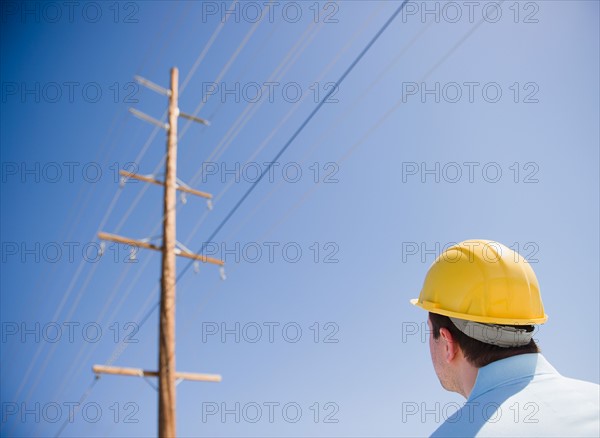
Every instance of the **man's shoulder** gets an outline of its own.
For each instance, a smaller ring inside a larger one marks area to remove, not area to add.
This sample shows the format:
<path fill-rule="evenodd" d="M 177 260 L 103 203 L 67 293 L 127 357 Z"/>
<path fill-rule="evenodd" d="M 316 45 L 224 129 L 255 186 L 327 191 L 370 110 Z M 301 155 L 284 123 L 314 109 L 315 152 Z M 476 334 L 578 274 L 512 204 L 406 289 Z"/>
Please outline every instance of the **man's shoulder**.
<path fill-rule="evenodd" d="M 592 382 L 564 376 L 559 374 L 551 375 L 536 375 L 532 380 L 524 389 L 524 391 L 531 392 L 533 397 L 538 393 L 545 400 L 551 401 L 554 400 L 560 400 L 564 397 L 569 397 L 569 395 L 579 400 L 589 397 L 598 402 L 600 394 L 600 385 Z"/>
<path fill-rule="evenodd" d="M 467 402 L 457 411 L 445 420 L 431 437 L 513 436 L 516 430 L 519 436 L 529 437 L 550 436 L 599 436 L 600 426 L 598 414 L 599 410 L 600 386 L 594 383 L 562 376 L 558 374 L 538 375 L 526 384 L 522 382 L 494 388 Z"/>
<path fill-rule="evenodd" d="M 562 376 L 561 376 L 564 380 L 566 384 L 576 387 L 583 390 L 598 391 L 600 390 L 600 385 L 593 382 L 578 379 Z"/>

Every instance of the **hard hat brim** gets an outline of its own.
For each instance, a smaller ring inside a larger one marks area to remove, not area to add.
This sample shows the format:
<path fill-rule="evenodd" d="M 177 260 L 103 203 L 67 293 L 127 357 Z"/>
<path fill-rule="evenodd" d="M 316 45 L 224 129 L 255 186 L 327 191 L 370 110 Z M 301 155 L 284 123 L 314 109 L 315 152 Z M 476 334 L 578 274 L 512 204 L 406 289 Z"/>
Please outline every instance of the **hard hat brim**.
<path fill-rule="evenodd" d="M 548 320 L 548 316 L 546 313 L 543 317 L 537 318 L 522 319 L 514 318 L 502 318 L 479 315 L 473 315 L 460 313 L 447 310 L 440 308 L 436 303 L 425 301 L 420 302 L 418 298 L 410 299 L 410 303 L 427 311 L 438 314 L 470 321 L 490 324 L 509 325 L 532 325 L 543 324 Z"/>

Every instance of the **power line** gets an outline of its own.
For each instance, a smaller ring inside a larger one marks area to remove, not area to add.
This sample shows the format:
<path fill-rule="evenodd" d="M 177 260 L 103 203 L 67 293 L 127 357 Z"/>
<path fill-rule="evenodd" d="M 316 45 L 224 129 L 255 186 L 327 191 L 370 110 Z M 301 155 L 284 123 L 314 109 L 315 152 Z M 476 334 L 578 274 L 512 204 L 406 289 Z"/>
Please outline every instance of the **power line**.
<path fill-rule="evenodd" d="M 301 53 L 306 49 L 308 43 L 316 34 L 316 32 L 310 32 L 315 25 L 312 21 L 302 35 L 288 52 L 280 63 L 272 73 L 260 90 L 263 94 L 269 83 L 279 81 L 281 78 L 293 64 Z M 211 153 L 207 159 L 209 161 L 216 159 L 225 151 L 237 136 L 241 130 L 256 113 L 264 101 L 261 101 L 256 104 L 252 104 L 248 103 L 241 114 L 240 114 L 221 140 Z M 190 180 L 190 184 L 195 184 L 201 176 L 203 168 L 200 168 Z M 322 23 L 318 28 L 319 30 Z"/>
<path fill-rule="evenodd" d="M 319 83 L 329 71 L 337 62 L 346 51 L 351 47 L 355 40 L 365 29 L 370 22 L 379 12 L 379 7 L 368 17 L 363 24 L 348 40 L 345 46 L 341 49 L 336 51 L 335 55 L 328 65 L 324 68 L 317 78 L 313 82 Z M 267 135 L 261 144 L 257 149 L 246 161 L 246 163 L 252 162 L 264 148 L 282 126 L 298 109 L 300 105 L 299 105 L 308 95 L 304 94 L 301 98 L 288 112 L 280 121 L 278 125 Z M 230 181 L 226 187 L 221 190 L 215 197 L 215 204 L 231 187 L 236 179 Z"/>
<path fill-rule="evenodd" d="M 82 260 L 75 273 L 52 319 L 53 321 L 57 320 L 72 292 L 78 279 L 81 274 L 86 262 Z M 208 43 L 195 61 L 193 70 L 189 72 L 183 82 L 188 83 L 218 35 L 231 14 L 227 14 L 226 18 L 213 33 Z M 14 396 L 14 400 L 17 400 L 27 382 L 37 360 L 41 353 L 44 345 L 40 343 L 32 360 Z M 104 227 L 108 220 L 120 197 L 122 190 L 118 190 L 114 195 L 108 207 L 94 236 Z M 135 159 L 135 162 L 139 162 L 145 154 L 160 129 L 156 128 L 152 133 Z M 39 377 L 28 392 L 31 393 L 36 389 Z M 50 354 L 52 355 L 57 344 L 52 344 Z M 141 196 L 139 193 L 135 203 L 139 202 Z M 233 7 L 238 0 L 233 0 L 231 7 Z M 166 110 L 160 120 L 165 118 L 167 113 Z M 132 208 L 129 209 L 128 214 L 132 212 Z M 185 85 L 180 88 L 182 92 Z M 146 192 L 143 188 L 141 193 Z M 123 226 L 123 219 L 120 225 Z M 81 294 L 84 289 L 82 288 Z"/>
<path fill-rule="evenodd" d="M 268 172 L 272 166 L 280 157 L 308 124 L 331 95 L 334 92 L 339 88 L 339 86 L 393 21 L 400 12 L 401 12 L 408 0 L 404 0 L 402 3 L 384 24 L 335 83 L 334 85 L 309 115 L 275 156 L 257 179 L 250 187 L 220 223 L 207 240 L 197 252 L 202 254 L 207 242 L 211 241 L 229 220 L 251 193 L 257 185 Z M 158 301 L 144 316 L 138 325 L 140 329 L 159 305 Z M 177 276 L 175 281 L 178 282 L 181 278 L 193 264 L 193 262 L 187 264 L 181 272 Z"/>
<path fill-rule="evenodd" d="M 357 37 L 363 33 L 367 26 L 375 17 L 380 11 L 381 7 L 374 10 L 368 18 L 364 22 L 361 27 L 354 32 L 342 49 L 336 51 L 335 55 L 327 66 L 321 72 L 317 78 L 313 82 L 319 83 L 347 50 L 351 47 Z M 256 150 L 250 156 L 246 161 L 246 163 L 252 162 L 258 155 L 263 150 L 278 131 L 293 114 L 300 108 L 300 104 L 309 96 L 306 93 L 301 98 L 288 112 L 271 131 L 265 138 Z M 190 233 L 186 241 L 186 245 L 191 240 L 207 217 L 206 213 L 196 224 Z M 217 203 L 232 186 L 236 179 L 232 179 L 215 197 L 213 202 Z M 236 177 L 240 175 L 238 173 Z"/>
<path fill-rule="evenodd" d="M 265 14 L 264 13 L 260 20 L 259 20 L 253 25 L 237 48 L 227 62 L 217 77 L 214 81 L 218 83 L 227 72 L 231 66 L 235 61 L 259 26 L 267 14 Z M 198 115 L 203 106 L 205 105 L 208 99 L 207 100 L 203 95 L 200 104 L 197 106 L 192 114 L 194 116 Z M 188 121 L 181 131 L 178 140 L 181 140 L 190 126 L 192 122 Z M 270 2 L 267 8 L 267 13 L 270 8 Z M 208 119 L 212 121 L 212 118 Z"/>
<path fill-rule="evenodd" d="M 353 144 L 342 158 L 342 161 L 346 160 L 356 149 L 361 144 L 389 117 L 391 113 L 399 107 L 400 103 L 397 102 L 372 126 L 362 138 Z M 437 62 L 427 72 L 423 77 L 423 79 L 427 77 L 431 74 L 457 50 L 475 31 L 481 25 L 483 19 L 472 28 Z M 226 217 L 219 225 L 208 240 L 211 241 L 222 228 L 252 191 L 269 169 L 267 168 L 238 202 Z M 406 2 L 405 0 L 400 7 L 374 38 L 341 77 L 336 84 L 338 86 L 366 52 L 375 41 L 381 34 L 399 12 Z M 285 151 L 318 110 L 323 102 L 330 96 L 331 91 L 318 105 L 278 153 L 272 162 L 275 162 Z M 139 328 L 146 322 L 158 305 L 157 302 L 144 316 L 140 321 Z M 185 268 L 177 277 L 178 282 L 193 263 L 189 263 Z M 291 208 L 295 208 L 301 203 L 306 201 L 307 196 L 303 196 L 299 202 Z M 200 252 L 204 249 L 205 245 L 203 243 Z M 289 215 L 289 211 L 284 214 L 285 216 Z M 392 62 L 387 68 L 391 67 Z M 313 193 L 304 193 L 309 195 Z"/>
<path fill-rule="evenodd" d="M 397 57 L 388 64 L 375 81 L 373 81 L 365 91 L 353 103 L 348 106 L 349 110 L 340 115 L 335 122 L 331 124 L 325 132 L 326 134 L 334 130 L 342 120 L 347 120 L 348 116 L 354 109 L 359 107 L 358 103 L 363 100 L 369 90 L 374 87 L 408 49 L 411 46 L 416 42 L 431 25 L 430 23 L 413 37 L 409 43 L 403 48 Z M 362 144 L 400 107 L 403 102 L 400 98 L 395 104 L 391 107 L 368 129 L 364 135 L 349 147 L 341 158 L 335 162 L 341 163 L 348 159 L 356 150 Z M 456 51 L 477 29 L 486 19 L 483 18 L 477 23 L 467 32 L 417 81 L 419 82 L 424 81 Z M 279 225 L 285 221 L 289 215 L 310 197 L 321 185 L 315 185 L 303 193 L 299 200 L 283 214 L 274 227 Z M 245 216 L 245 220 L 242 225 L 248 222 L 261 206 L 264 201 L 256 204 L 255 209 L 249 214 Z M 272 196 L 282 186 L 282 181 L 263 197 L 265 200 Z M 309 154 L 326 137 L 322 134 L 309 151 Z M 242 226 L 238 226 L 238 231 Z"/>
<path fill-rule="evenodd" d="M 180 91 L 183 92 L 191 79 L 191 77 L 204 59 L 209 50 L 227 22 L 238 0 L 234 0 L 231 4 L 229 9 L 226 14 L 225 19 L 221 21 L 211 36 L 211 37 L 198 57 L 194 63 L 187 76 L 184 80 L 180 87 Z"/>
<path fill-rule="evenodd" d="M 262 21 L 259 21 L 251 28 L 221 71 L 217 82 L 226 73 L 238 56 L 256 30 L 258 24 Z M 115 232 L 119 232 L 126 220 L 134 210 L 143 195 L 149 186 L 144 186 L 140 191 L 134 201 L 130 204 L 128 209 L 115 228 Z M 113 310 L 113 317 L 120 308 L 124 301 L 131 291 L 136 280 L 140 275 L 141 272 L 147 265 L 148 258 L 132 282 L 126 293 L 121 296 L 121 300 L 118 306 Z M 160 129 L 155 129 L 135 160 L 136 163 L 144 154 Z M 165 156 L 156 167 L 152 173 L 156 174 L 164 163 Z M 191 121 L 188 121 L 178 139 L 180 141 Z M 212 43 L 216 36 L 220 32 L 221 26 L 219 26 L 211 38 Z M 162 223 L 162 219 L 150 234 L 154 235 Z M 195 109 L 193 114 L 196 114 L 201 110 L 201 105 Z M 207 53 L 206 47 L 205 47 L 198 59 Z M 193 72 L 189 72 L 185 82 L 188 82 Z M 84 366 L 82 365 L 76 374 L 79 375 Z M 113 294 L 109 302 L 112 302 L 115 294 Z M 195 66 L 199 65 L 196 61 Z M 235 6 L 233 2 L 231 7 Z M 98 346 L 95 343 L 94 347 Z"/>
<path fill-rule="evenodd" d="M 326 95 L 321 100 L 290 138 L 265 168 L 256 180 L 251 185 L 245 193 L 221 222 L 206 241 L 210 243 L 223 227 L 235 213 L 269 171 L 273 164 L 278 161 L 281 156 L 304 129 L 333 93 L 338 89 L 340 85 L 384 32 L 394 20 L 398 14 L 402 11 L 408 0 L 404 0 L 401 4 L 359 54 L 345 71 Z M 177 281 L 182 277 L 193 263 L 188 263 L 177 277 Z M 201 254 L 207 244 L 204 242 L 198 252 Z"/>
<path fill-rule="evenodd" d="M 83 393 L 79 400 L 78 404 L 76 406 L 73 411 L 73 415 L 77 412 L 79 408 L 89 395 L 98 381 L 100 376 L 94 376 L 93 380 Z M 55 437 L 59 437 L 62 433 L 68 424 L 73 421 L 73 417 L 69 415 L 62 424 L 60 428 L 56 433 Z"/>
<path fill-rule="evenodd" d="M 302 51 L 306 49 L 306 44 L 302 45 L 301 44 L 306 38 L 302 37 L 286 55 L 285 59 L 278 65 L 271 75 L 271 78 L 280 78 L 283 73 L 292 66 L 290 65 L 286 66 L 286 62 L 288 65 L 290 57 L 294 57 L 297 58 Z M 133 210 L 138 201 L 140 200 L 141 194 L 138 195 L 132 204 L 131 204 L 126 216 L 128 216 L 129 212 Z M 157 308 L 158 304 L 155 304 L 145 315 L 143 319 L 144 323 L 156 308 Z M 124 348 L 116 347 L 115 352 L 119 351 L 117 357 L 123 352 Z M 308 26 L 303 35 L 307 35 L 314 24 Z M 154 172 L 155 173 L 157 172 L 159 167 L 164 163 L 164 157 L 157 167 Z M 192 179 L 191 184 L 194 184 L 194 181 L 197 179 L 198 175 L 197 173 Z M 213 155 L 219 149 L 218 145 L 213 152 Z M 142 190 L 144 193 L 147 188 L 147 185 Z M 153 293 L 158 289 L 155 287 L 152 293 Z M 122 225 L 124 221 L 123 220 L 118 224 Z M 238 118 L 237 123 L 242 119 Z M 242 120 L 244 123 L 248 120 Z M 117 230 L 121 228 L 118 225 Z M 115 357 L 114 351 L 112 357 Z M 130 288 L 126 294 L 132 289 Z M 181 135 L 180 137 L 177 139 L 181 139 Z M 198 109 L 197 107 L 195 113 Z M 126 344 L 125 348 L 128 346 Z M 275 75 L 279 74 L 279 76 Z"/>

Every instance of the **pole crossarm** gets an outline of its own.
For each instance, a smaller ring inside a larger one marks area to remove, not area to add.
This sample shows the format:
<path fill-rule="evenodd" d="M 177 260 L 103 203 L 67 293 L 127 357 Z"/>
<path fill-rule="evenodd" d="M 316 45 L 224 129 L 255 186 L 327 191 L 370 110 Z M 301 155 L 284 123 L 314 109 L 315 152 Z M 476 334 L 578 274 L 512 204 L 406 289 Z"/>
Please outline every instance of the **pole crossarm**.
<path fill-rule="evenodd" d="M 137 368 L 118 367 L 101 365 L 95 365 L 91 368 L 95 374 L 106 374 L 119 375 L 143 377 L 158 377 L 158 371 L 150 371 Z M 175 379 L 196 381 L 213 382 L 222 382 L 222 376 L 217 374 L 191 373 L 187 372 L 175 372 Z"/>
<path fill-rule="evenodd" d="M 164 186 L 164 182 L 151 177 L 137 174 L 129 172 L 124 170 L 120 170 L 119 173 L 122 176 L 126 178 L 130 178 L 162 186 Z M 180 184 L 176 184 L 176 189 L 180 191 L 188 193 L 204 198 L 208 199 L 212 199 L 212 194 L 193 189 L 184 185 Z"/>
<path fill-rule="evenodd" d="M 143 248 L 158 251 L 162 251 L 162 247 L 156 245 L 151 243 L 133 239 L 113 234 L 103 232 L 99 232 L 98 237 L 99 239 Z M 213 264 L 220 266 L 224 266 L 224 261 L 210 257 L 192 253 L 175 248 L 174 253 L 178 256 Z"/>
<path fill-rule="evenodd" d="M 144 121 L 148 122 L 161 128 L 165 130 L 169 130 L 170 125 L 167 123 L 162 122 L 134 108 L 129 108 L 129 112 L 131 113 L 138 118 Z"/>
<path fill-rule="evenodd" d="M 149 80 L 138 75 L 135 75 L 134 78 L 138 83 L 160 94 L 166 95 L 167 96 L 171 96 L 171 90 L 165 88 Z"/>
<path fill-rule="evenodd" d="M 181 112 L 179 112 L 179 117 L 181 117 L 195 122 L 200 123 L 206 126 L 210 126 L 210 122 L 207 120 L 191 115 Z"/>
<path fill-rule="evenodd" d="M 112 241 L 118 243 L 129 245 L 152 250 L 161 251 L 162 249 L 161 247 L 151 243 L 133 239 L 122 236 L 107 233 L 103 232 L 98 232 L 98 238 L 102 240 Z"/>

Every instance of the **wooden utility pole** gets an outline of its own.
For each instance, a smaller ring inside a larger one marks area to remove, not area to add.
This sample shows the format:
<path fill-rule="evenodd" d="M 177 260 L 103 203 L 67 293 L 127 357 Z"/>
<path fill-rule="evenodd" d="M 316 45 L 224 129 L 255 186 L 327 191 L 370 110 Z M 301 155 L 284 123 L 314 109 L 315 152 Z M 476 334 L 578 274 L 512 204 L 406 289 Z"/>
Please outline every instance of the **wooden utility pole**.
<path fill-rule="evenodd" d="M 159 354 L 159 435 L 163 437 L 176 437 L 175 344 L 175 278 L 176 264 L 175 257 L 176 213 L 176 184 L 177 148 L 178 88 L 178 68 L 171 68 L 170 90 L 168 114 L 169 126 L 167 137 L 167 149 L 165 179 L 164 189 L 162 267 L 160 313 Z"/>
<path fill-rule="evenodd" d="M 159 325 L 159 350 L 158 371 L 148 371 L 140 369 L 96 365 L 92 368 L 95 374 L 115 374 L 133 376 L 158 376 L 158 433 L 160 437 L 176 437 L 176 379 L 183 379 L 199 381 L 217 382 L 221 381 L 221 375 L 176 372 L 175 349 L 176 262 L 176 256 L 183 256 L 191 259 L 223 266 L 223 261 L 190 252 L 177 248 L 176 233 L 176 200 L 177 190 L 209 199 L 213 196 L 177 183 L 177 126 L 178 116 L 208 125 L 207 121 L 192 115 L 180 113 L 178 106 L 178 69 L 174 67 L 170 73 L 170 89 L 166 89 L 141 77 L 135 77 L 139 83 L 153 90 L 169 97 L 168 114 L 168 123 L 165 124 L 137 110 L 129 109 L 133 114 L 142 119 L 167 130 L 167 149 L 164 182 L 157 180 L 153 175 L 147 176 L 121 171 L 122 176 L 164 186 L 163 211 L 163 233 L 162 246 L 158 246 L 145 241 L 136 240 L 102 232 L 97 235 L 102 239 L 132 246 L 162 251 L 161 291 Z"/>

